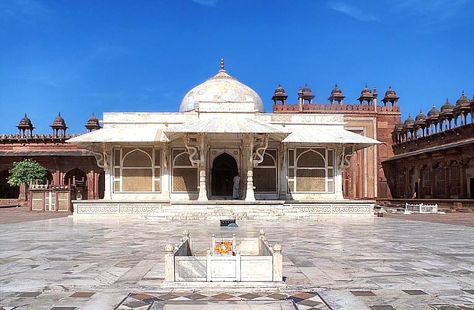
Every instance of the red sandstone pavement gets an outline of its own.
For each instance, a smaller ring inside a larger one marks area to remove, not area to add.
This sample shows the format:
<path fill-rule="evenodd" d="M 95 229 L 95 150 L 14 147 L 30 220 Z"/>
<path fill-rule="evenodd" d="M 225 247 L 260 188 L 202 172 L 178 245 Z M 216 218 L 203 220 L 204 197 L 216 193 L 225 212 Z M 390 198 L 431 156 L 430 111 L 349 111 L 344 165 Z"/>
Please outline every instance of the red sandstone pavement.
<path fill-rule="evenodd" d="M 474 227 L 474 213 L 458 213 L 436 214 L 410 214 L 410 215 L 385 213 L 385 217 L 394 218 L 406 220 L 422 221 L 427 222 L 440 223 L 465 226 Z"/>
<path fill-rule="evenodd" d="M 32 212 L 28 211 L 27 207 L 0 207 L 0 224 L 15 223 L 40 220 L 55 218 L 64 217 L 72 214 L 68 212 Z"/>

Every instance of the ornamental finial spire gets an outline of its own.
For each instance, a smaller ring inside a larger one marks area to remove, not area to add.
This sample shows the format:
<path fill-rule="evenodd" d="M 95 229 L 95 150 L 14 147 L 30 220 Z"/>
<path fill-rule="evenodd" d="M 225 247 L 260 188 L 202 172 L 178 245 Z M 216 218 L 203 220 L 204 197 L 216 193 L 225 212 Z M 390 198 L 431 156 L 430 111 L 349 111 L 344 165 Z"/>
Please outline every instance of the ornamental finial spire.
<path fill-rule="evenodd" d="M 220 71 L 225 71 L 225 67 L 224 58 L 221 58 L 220 63 Z"/>

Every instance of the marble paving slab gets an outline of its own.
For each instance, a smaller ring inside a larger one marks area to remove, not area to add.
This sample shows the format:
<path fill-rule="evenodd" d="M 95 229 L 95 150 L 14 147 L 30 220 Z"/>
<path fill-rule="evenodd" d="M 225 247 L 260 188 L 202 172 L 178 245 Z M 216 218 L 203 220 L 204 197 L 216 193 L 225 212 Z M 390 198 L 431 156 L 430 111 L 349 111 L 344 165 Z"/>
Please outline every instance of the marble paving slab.
<path fill-rule="evenodd" d="M 218 236 L 257 237 L 259 229 L 264 229 L 270 242 L 282 244 L 285 285 L 277 288 L 245 289 L 220 288 L 218 292 L 212 292 L 212 287 L 185 293 L 208 295 L 212 293 L 236 295 L 255 294 L 292 296 L 297 293 L 314 292 L 333 309 L 373 309 L 468 309 L 474 305 L 474 230 L 472 227 L 384 218 L 358 218 L 338 220 L 272 220 L 238 221 L 238 229 L 221 228 L 218 221 L 156 221 L 110 217 L 98 219 L 61 218 L 24 223 L 0 224 L 0 308 L 33 309 L 71 308 L 82 309 L 114 309 L 127 300 L 137 307 L 143 301 L 129 300 L 131 292 L 153 292 L 157 294 L 175 294 L 176 289 L 165 286 L 163 257 L 165 244 L 178 242 L 184 229 L 190 230 L 192 243 L 199 247 L 208 244 L 212 233 Z M 302 309 L 311 309 L 311 302 L 303 303 L 306 299 L 297 299 L 296 305 Z M 373 293 L 354 295 L 355 291 L 368 291 Z M 420 290 L 423 294 L 408 294 Z M 148 309 L 151 304 L 141 305 Z"/>

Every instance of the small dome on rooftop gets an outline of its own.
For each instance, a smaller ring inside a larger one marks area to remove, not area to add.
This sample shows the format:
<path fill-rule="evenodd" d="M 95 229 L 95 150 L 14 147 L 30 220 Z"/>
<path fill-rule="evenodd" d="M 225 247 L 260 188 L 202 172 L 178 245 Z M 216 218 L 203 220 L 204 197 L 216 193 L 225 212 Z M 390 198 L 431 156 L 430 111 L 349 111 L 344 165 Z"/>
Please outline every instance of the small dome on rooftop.
<path fill-rule="evenodd" d="M 393 87 L 389 86 L 388 90 L 385 92 L 384 97 L 382 101 L 386 103 L 387 102 L 393 102 L 398 100 L 399 98 L 396 93 L 392 88 Z"/>
<path fill-rule="evenodd" d="M 55 118 L 51 126 L 53 128 L 66 128 L 66 124 L 64 119 L 62 117 L 60 113 L 58 113 L 58 114 Z"/>
<path fill-rule="evenodd" d="M 17 126 L 19 128 L 33 128 L 33 126 L 32 122 L 29 118 L 25 112 L 25 114 L 23 118 L 22 118 Z"/>
<path fill-rule="evenodd" d="M 452 105 L 451 104 L 447 98 L 445 102 L 441 107 L 441 113 L 446 112 L 451 112 L 452 109 L 453 111 L 454 106 Z"/>
<path fill-rule="evenodd" d="M 335 85 L 331 92 L 329 99 L 332 103 L 333 102 L 335 101 L 340 103 L 345 97 L 342 91 L 338 86 L 336 83 Z"/>
<path fill-rule="evenodd" d="M 432 118 L 434 117 L 438 117 L 439 113 L 440 113 L 438 109 L 433 105 L 429 112 L 428 113 L 428 117 Z"/>
<path fill-rule="evenodd" d="M 368 84 L 366 83 L 364 88 L 363 89 L 362 88 L 361 95 L 368 95 L 372 96 L 372 92 L 371 91 L 368 87 Z"/>
<path fill-rule="evenodd" d="M 301 88 L 301 87 L 299 88 L 298 93 L 298 97 L 301 97 L 308 100 L 313 99 L 314 97 L 313 93 L 310 87 L 306 84 L 305 85 L 305 86 Z"/>
<path fill-rule="evenodd" d="M 424 122 L 425 118 L 426 120 L 426 116 L 422 111 L 421 109 L 419 113 L 415 118 L 415 122 L 421 123 L 419 122 Z"/>
<path fill-rule="evenodd" d="M 470 100 L 465 95 L 463 90 L 461 94 L 461 95 L 457 101 L 456 102 L 456 106 L 470 105 L 468 104 L 470 104 Z"/>
<path fill-rule="evenodd" d="M 336 83 L 335 85 L 331 92 L 331 95 L 343 95 L 342 91 L 338 86 Z"/>
<path fill-rule="evenodd" d="M 374 95 L 368 87 L 367 83 L 366 82 L 365 86 L 361 92 L 361 94 L 359 98 L 358 99 L 361 103 L 364 101 L 370 102 L 374 99 Z"/>
<path fill-rule="evenodd" d="M 90 130 L 88 131 L 96 130 L 101 128 L 98 118 L 96 117 L 94 113 L 90 116 L 90 117 L 85 125 L 86 129 Z"/>
<path fill-rule="evenodd" d="M 412 127 L 414 125 L 414 121 L 410 114 L 409 115 L 407 119 L 406 119 L 404 123 L 404 127 Z"/>
<path fill-rule="evenodd" d="M 277 95 L 286 95 L 286 93 L 284 89 L 280 83 L 276 89 L 275 88 L 274 94 Z"/>
<path fill-rule="evenodd" d="M 401 131 L 403 128 L 404 127 L 402 123 L 396 123 L 394 129 L 397 131 Z"/>

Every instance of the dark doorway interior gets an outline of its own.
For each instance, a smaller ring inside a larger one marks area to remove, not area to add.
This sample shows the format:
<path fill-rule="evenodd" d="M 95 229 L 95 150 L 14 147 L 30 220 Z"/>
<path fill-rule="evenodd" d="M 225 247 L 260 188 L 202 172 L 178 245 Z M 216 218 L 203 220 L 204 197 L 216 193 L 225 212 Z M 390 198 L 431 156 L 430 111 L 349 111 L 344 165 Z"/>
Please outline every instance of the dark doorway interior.
<path fill-rule="evenodd" d="M 81 170 L 77 168 L 75 168 L 67 172 L 64 178 L 64 183 L 68 185 L 71 185 L 75 190 L 73 194 L 73 199 L 86 200 L 87 198 L 87 177 L 85 173 Z"/>
<path fill-rule="evenodd" d="M 238 169 L 237 164 L 234 158 L 230 154 L 224 153 L 214 159 L 212 167 L 212 196 L 225 196 L 232 197 L 233 181 L 233 177 L 238 174 Z"/>
<path fill-rule="evenodd" d="M 474 198 L 474 178 L 470 178 L 470 183 L 469 181 L 470 187 L 470 198 Z"/>
<path fill-rule="evenodd" d="M 105 173 L 103 170 L 99 175 L 98 183 L 99 199 L 103 199 L 104 198 L 105 186 Z"/>
<path fill-rule="evenodd" d="M 5 171 L 0 171 L 0 198 L 13 198 L 15 199 L 19 197 L 19 187 L 14 187 L 9 185 L 7 181 L 9 175 L 9 171 L 7 170 L 3 170 Z"/>

